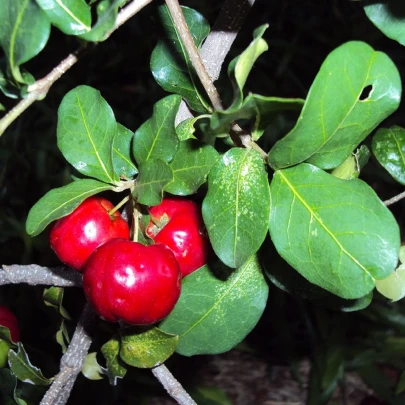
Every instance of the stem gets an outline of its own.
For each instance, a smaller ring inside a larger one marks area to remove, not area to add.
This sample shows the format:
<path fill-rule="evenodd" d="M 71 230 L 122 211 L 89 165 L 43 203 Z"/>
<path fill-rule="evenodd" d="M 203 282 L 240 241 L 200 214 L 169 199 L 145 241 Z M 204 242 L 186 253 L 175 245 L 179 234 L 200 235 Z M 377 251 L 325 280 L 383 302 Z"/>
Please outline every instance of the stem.
<path fill-rule="evenodd" d="M 28 87 L 29 94 L 10 110 L 0 121 L 0 136 L 4 133 L 7 128 L 30 106 L 36 101 L 44 98 L 52 85 L 68 70 L 90 49 L 82 47 L 68 56 L 46 76 Z M 104 40 L 106 39 L 123 24 L 153 0 L 134 0 L 119 12 L 114 26 L 111 31 L 107 34 Z"/>
<path fill-rule="evenodd" d="M 171 397 L 180 405 L 197 405 L 196 403 L 184 389 L 167 368 L 163 363 L 161 365 L 152 369 L 152 372 L 159 381 L 163 386 Z"/>
<path fill-rule="evenodd" d="M 124 204 L 130 200 L 131 196 L 129 195 L 127 196 L 113 208 L 107 213 L 111 216 L 124 205 Z"/>
<path fill-rule="evenodd" d="M 133 230 L 133 240 L 134 242 L 138 242 L 139 236 L 139 221 L 140 213 L 136 207 L 136 203 L 134 201 L 133 214 L 133 225 L 134 223 Z"/>
<path fill-rule="evenodd" d="M 395 196 L 388 200 L 384 201 L 384 203 L 387 207 L 388 206 L 399 201 L 404 198 L 405 198 L 405 192 L 403 192 Z"/>
<path fill-rule="evenodd" d="M 188 55 L 193 66 L 201 82 L 209 97 L 214 109 L 218 110 L 222 110 L 223 108 L 222 102 L 218 92 L 214 84 L 205 67 L 197 48 L 191 35 L 186 22 L 180 6 L 178 0 L 165 0 L 167 6 L 181 40 L 185 47 Z"/>

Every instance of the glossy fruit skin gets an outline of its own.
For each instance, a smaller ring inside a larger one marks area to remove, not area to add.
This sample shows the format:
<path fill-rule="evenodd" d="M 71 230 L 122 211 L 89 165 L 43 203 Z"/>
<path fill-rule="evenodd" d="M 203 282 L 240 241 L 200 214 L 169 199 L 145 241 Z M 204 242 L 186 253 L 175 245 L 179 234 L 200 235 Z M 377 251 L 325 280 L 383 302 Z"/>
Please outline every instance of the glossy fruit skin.
<path fill-rule="evenodd" d="M 184 277 L 206 264 L 211 251 L 211 246 L 206 235 L 200 208 L 196 203 L 190 200 L 172 197 L 162 199 L 162 203 L 148 209 L 152 219 L 146 229 L 146 234 L 156 243 L 162 243 L 172 250 L 179 264 L 181 272 Z"/>
<path fill-rule="evenodd" d="M 83 286 L 86 297 L 97 313 L 107 321 L 115 322 L 121 320 L 127 323 L 135 325 L 153 324 L 166 317 L 173 309 L 180 295 L 181 287 L 181 275 L 178 264 L 172 252 L 165 245 L 157 244 L 148 246 L 122 239 L 114 239 L 99 247 L 90 257 L 84 268 Z"/>
<path fill-rule="evenodd" d="M 130 239 L 130 230 L 126 221 L 122 218 L 120 213 L 117 210 L 111 217 L 108 212 L 114 208 L 113 204 L 105 198 L 94 196 L 87 199 L 81 204 L 70 214 L 56 221 L 53 225 L 50 232 L 50 244 L 60 260 L 69 266 L 79 271 L 81 271 L 87 260 L 96 248 L 114 238 L 119 238 Z"/>
<path fill-rule="evenodd" d="M 8 328 L 10 330 L 11 338 L 14 341 L 12 342 L 16 342 L 20 341 L 20 330 L 17 317 L 6 307 L 2 306 L 0 306 L 0 326 L 4 326 Z"/>

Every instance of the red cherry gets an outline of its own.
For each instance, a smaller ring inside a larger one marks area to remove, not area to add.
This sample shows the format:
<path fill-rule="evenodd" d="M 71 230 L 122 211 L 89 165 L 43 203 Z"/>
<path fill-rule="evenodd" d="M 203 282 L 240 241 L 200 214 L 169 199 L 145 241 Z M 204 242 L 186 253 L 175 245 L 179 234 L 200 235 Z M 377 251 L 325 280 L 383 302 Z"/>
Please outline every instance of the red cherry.
<path fill-rule="evenodd" d="M 16 317 L 9 309 L 3 306 L 0 306 L 0 326 L 4 326 L 8 328 L 10 330 L 11 338 L 14 342 L 16 342 L 20 341 L 20 331 L 17 318 Z"/>
<path fill-rule="evenodd" d="M 181 272 L 184 277 L 206 264 L 211 250 L 210 244 L 207 236 L 203 233 L 204 227 L 201 211 L 198 205 L 194 201 L 178 198 L 165 198 L 160 205 L 149 208 L 149 212 L 153 220 L 149 224 L 146 230 L 146 234 L 156 243 L 162 243 L 172 250 L 179 264 Z"/>
<path fill-rule="evenodd" d="M 90 257 L 84 268 L 83 286 L 86 297 L 95 310 L 103 319 L 113 322 L 121 320 L 130 324 L 138 325 L 155 323 L 168 315 L 174 307 L 180 295 L 181 287 L 181 275 L 178 264 L 172 252 L 165 245 L 157 244 L 148 246 L 122 239 L 114 239 L 99 247 Z"/>
<path fill-rule="evenodd" d="M 110 216 L 109 211 L 114 208 L 113 204 L 109 201 L 100 197 L 90 197 L 81 204 L 70 214 L 56 221 L 53 226 L 50 232 L 50 244 L 60 260 L 69 266 L 79 271 L 81 271 L 87 260 L 94 250 L 102 244 L 114 238 L 119 238 L 130 239 L 130 233 L 129 226 L 118 211 Z"/>

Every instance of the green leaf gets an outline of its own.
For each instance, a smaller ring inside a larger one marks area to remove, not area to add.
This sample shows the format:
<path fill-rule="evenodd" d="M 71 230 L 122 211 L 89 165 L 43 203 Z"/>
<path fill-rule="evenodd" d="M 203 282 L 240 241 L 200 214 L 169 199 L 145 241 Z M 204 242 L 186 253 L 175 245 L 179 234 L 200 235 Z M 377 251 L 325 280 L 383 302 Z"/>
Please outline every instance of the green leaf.
<path fill-rule="evenodd" d="M 14 375 L 21 381 L 32 384 L 37 385 L 49 385 L 53 380 L 53 378 L 49 379 L 44 377 L 39 369 L 31 364 L 22 344 L 18 342 L 18 351 L 16 354 L 12 349 L 9 353 L 9 362 L 10 368 Z"/>
<path fill-rule="evenodd" d="M 119 178 L 131 179 L 139 172 L 132 160 L 132 146 L 131 146 L 134 133 L 120 124 L 118 124 L 117 129 L 117 133 L 113 141 L 113 155 L 112 155 L 114 170 L 116 174 Z"/>
<path fill-rule="evenodd" d="M 369 186 L 359 179 L 349 181 L 339 179 L 309 164 L 302 164 L 293 168 L 276 171 L 270 188 L 272 197 L 270 219 L 270 232 L 274 245 L 281 256 L 302 275 L 311 282 L 343 298 L 352 299 L 363 297 L 374 288 L 376 279 L 384 279 L 396 268 L 400 243 L 398 224 L 393 216 Z"/>
<path fill-rule="evenodd" d="M 395 40 L 405 47 L 405 21 L 404 17 L 405 13 L 405 3 L 401 0 L 364 0 L 364 10 L 367 16 L 375 26 L 389 38 Z"/>
<path fill-rule="evenodd" d="M 194 125 L 200 120 L 206 118 L 210 117 L 210 115 L 199 115 L 199 116 L 191 118 L 189 118 L 181 122 L 176 128 L 176 133 L 180 141 L 184 141 L 188 139 L 197 139 L 195 135 L 194 134 L 196 130 Z"/>
<path fill-rule="evenodd" d="M 48 40 L 50 32 L 50 22 L 48 18 L 34 0 L 2 0 L 0 3 L 0 16 L 2 16 L 2 22 L 0 25 L 0 45 L 6 55 L 8 62 L 8 66 L 15 80 L 22 83 L 27 83 L 19 69 L 20 65 L 28 61 L 42 51 Z"/>
<path fill-rule="evenodd" d="M 352 154 L 341 164 L 332 171 L 331 174 L 336 177 L 343 179 L 350 180 L 359 177 L 360 171 L 365 165 L 369 161 L 370 152 L 367 146 L 363 145 L 356 151 L 357 152 Z"/>
<path fill-rule="evenodd" d="M 96 352 L 94 352 L 87 354 L 87 355 L 84 362 L 82 370 L 81 370 L 83 375 L 87 378 L 91 380 L 99 380 L 103 379 L 104 375 L 103 369 L 102 368 L 98 363 L 96 358 L 97 354 Z"/>
<path fill-rule="evenodd" d="M 52 24 L 58 28 L 64 33 L 68 35 L 78 35 L 91 31 L 91 14 L 89 6 L 86 4 L 85 0 L 36 0 L 38 4 L 47 15 Z"/>
<path fill-rule="evenodd" d="M 181 97 L 174 95 L 163 98 L 154 105 L 152 117 L 142 124 L 140 128 L 135 133 L 133 144 L 133 153 L 138 165 L 150 159 L 160 159 L 168 163 L 173 157 L 177 150 L 179 141 L 176 134 L 175 127 L 175 120 L 181 101 Z"/>
<path fill-rule="evenodd" d="M 325 60 L 311 87 L 306 101 L 296 125 L 290 133 L 274 145 L 269 154 L 269 163 L 274 169 L 278 169 L 290 166 L 306 161 L 319 167 L 325 169 L 335 168 L 344 161 L 362 140 L 383 120 L 397 109 L 400 101 L 401 91 L 401 83 L 399 74 L 394 64 L 385 53 L 375 51 L 368 45 L 362 42 L 348 42 L 334 50 Z"/>
<path fill-rule="evenodd" d="M 214 354 L 226 352 L 242 341 L 258 322 L 265 308 L 268 294 L 268 286 L 264 278 L 257 258 L 254 254 L 238 270 L 221 269 L 221 278 L 214 276 L 213 269 L 219 275 L 218 269 L 211 268 L 207 265 L 189 275 L 184 279 L 180 298 L 172 312 L 159 326 L 165 332 L 179 335 L 179 341 L 176 352 L 186 356 L 201 354 Z M 223 276 L 226 271 L 228 278 Z"/>
<path fill-rule="evenodd" d="M 402 264 L 393 272 L 386 278 L 381 280 L 376 280 L 376 287 L 377 291 L 385 297 L 389 299 L 393 302 L 397 301 L 405 297 L 405 265 Z"/>
<path fill-rule="evenodd" d="M 256 151 L 237 148 L 231 148 L 218 162 L 211 171 L 208 178 L 208 192 L 204 200 L 202 207 L 203 218 L 208 231 L 210 241 L 216 254 L 228 267 L 239 267 L 258 250 L 266 236 L 270 205 L 270 196 L 267 175 L 262 159 Z"/>
<path fill-rule="evenodd" d="M 0 369 L 0 398 L 3 400 L 2 405 L 15 405 L 17 404 L 16 400 L 15 393 L 17 382 L 16 378 L 9 369 Z"/>
<path fill-rule="evenodd" d="M 178 35 L 173 22 L 166 6 L 159 7 L 159 15 L 165 30 L 164 36 L 165 40 L 159 41 L 152 53 L 151 58 L 151 70 L 154 77 L 157 82 L 164 90 L 181 95 L 186 101 L 192 110 L 203 113 L 210 110 L 210 105 L 206 100 L 198 78 L 180 38 Z M 181 7 L 191 34 L 197 47 L 200 48 L 202 42 L 209 33 L 210 29 L 208 22 L 203 16 L 196 11 L 187 7 Z"/>
<path fill-rule="evenodd" d="M 196 140 L 189 139 L 181 142 L 179 148 L 170 165 L 174 176 L 173 180 L 164 190 L 170 193 L 177 195 L 189 195 L 195 193 L 200 186 L 205 182 L 208 174 L 217 161 L 219 156 L 218 152 L 208 144 L 204 144 Z"/>
<path fill-rule="evenodd" d="M 11 338 L 10 330 L 6 327 L 2 325 L 0 325 L 0 339 L 3 340 L 13 347 L 17 346 L 15 345 L 17 344 L 13 342 Z"/>
<path fill-rule="evenodd" d="M 195 386 L 188 390 L 188 391 L 193 399 L 200 405 L 233 405 L 232 401 L 226 393 L 221 389 L 216 387 L 202 386 Z"/>
<path fill-rule="evenodd" d="M 268 125 L 276 118 L 279 113 L 291 110 L 296 111 L 300 111 L 305 101 L 301 99 L 293 99 L 273 97 L 266 97 L 255 94 L 249 94 L 244 100 L 241 105 L 231 106 L 228 110 L 214 112 L 211 117 L 211 129 L 217 134 L 228 134 L 232 122 L 243 119 L 251 120 L 253 125 L 251 129 L 253 141 L 259 139 Z"/>
<path fill-rule="evenodd" d="M 175 351 L 178 341 L 178 336 L 166 333 L 155 327 L 151 328 L 132 328 L 124 329 L 121 338 L 121 343 L 120 358 L 126 363 L 132 366 L 140 368 L 152 368 L 161 364 L 169 358 Z"/>
<path fill-rule="evenodd" d="M 113 28 L 116 21 L 118 10 L 123 4 L 123 0 L 103 0 L 98 3 L 97 8 L 97 20 L 96 24 L 92 27 L 90 31 L 84 34 L 80 35 L 80 38 L 89 41 L 95 42 L 99 42 L 103 41 L 107 38 L 109 31 Z"/>
<path fill-rule="evenodd" d="M 31 209 L 28 214 L 26 225 L 26 230 L 29 235 L 35 236 L 42 232 L 50 223 L 73 212 L 85 199 L 100 192 L 112 189 L 112 186 L 92 179 L 80 179 L 65 186 L 51 190 L 36 203 Z"/>
<path fill-rule="evenodd" d="M 403 185 L 405 185 L 405 129 L 398 126 L 393 126 L 388 129 L 384 128 L 380 128 L 373 137 L 372 144 L 372 150 L 378 161 L 391 175 L 394 179 Z"/>
<path fill-rule="evenodd" d="M 69 336 L 64 319 L 63 318 L 59 329 L 56 333 L 55 337 L 57 342 L 61 347 L 62 349 L 62 353 L 66 353 L 70 340 Z"/>
<path fill-rule="evenodd" d="M 161 202 L 164 188 L 173 180 L 173 172 L 169 165 L 160 159 L 155 159 L 151 160 L 148 160 L 139 166 L 139 175 L 136 182 L 135 189 L 133 194 L 139 203 L 150 206 L 157 205 Z"/>
<path fill-rule="evenodd" d="M 61 287 L 51 287 L 44 289 L 43 297 L 45 305 L 52 307 L 64 318 L 68 320 L 72 319 L 62 304 L 63 302 L 64 289 Z"/>
<path fill-rule="evenodd" d="M 119 355 L 120 349 L 120 340 L 115 336 L 101 347 L 101 351 L 105 358 L 107 362 L 107 374 L 111 385 L 117 385 L 117 379 L 124 377 L 127 371 L 126 365 L 122 361 Z"/>
<path fill-rule="evenodd" d="M 20 96 L 21 90 L 18 83 L 17 83 L 8 76 L 10 76 L 8 70 L 7 72 L 7 67 L 6 60 L 4 59 L 0 59 L 0 89 L 3 93 L 5 96 L 16 99 Z"/>
<path fill-rule="evenodd" d="M 65 95 L 59 107 L 58 112 L 57 138 L 58 146 L 67 161 L 73 165 L 80 173 L 114 185 L 117 179 L 113 168 L 112 155 L 113 140 L 117 132 L 117 124 L 112 109 L 97 90 L 88 86 L 78 86 Z"/>
<path fill-rule="evenodd" d="M 266 42 L 262 37 L 268 27 L 268 23 L 259 27 L 254 31 L 253 36 L 254 39 L 243 53 L 232 60 L 228 68 L 228 74 L 234 82 L 234 100 L 232 105 L 238 107 L 241 105 L 243 98 L 243 88 L 254 64 L 261 54 L 268 50 L 268 46 Z"/>

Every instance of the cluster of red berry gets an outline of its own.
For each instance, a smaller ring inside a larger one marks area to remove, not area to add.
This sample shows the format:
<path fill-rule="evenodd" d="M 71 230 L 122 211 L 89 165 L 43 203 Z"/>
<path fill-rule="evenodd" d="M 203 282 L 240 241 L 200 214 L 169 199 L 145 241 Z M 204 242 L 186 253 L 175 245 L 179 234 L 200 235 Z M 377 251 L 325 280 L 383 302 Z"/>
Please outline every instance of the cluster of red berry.
<path fill-rule="evenodd" d="M 62 262 L 83 273 L 83 286 L 86 297 L 98 314 L 105 320 L 114 322 L 121 320 L 130 324 L 138 325 L 155 323 L 164 318 L 172 311 L 180 295 L 181 287 L 181 279 L 205 264 L 210 247 L 209 242 L 203 231 L 203 222 L 200 209 L 194 201 L 178 198 L 165 198 L 160 205 L 149 208 L 151 219 L 145 231 L 153 244 L 147 246 L 130 240 L 130 228 L 119 212 L 110 213 L 113 209 L 111 202 L 101 197 L 91 197 L 86 200 L 70 214 L 58 220 L 54 223 L 50 232 L 50 244 Z"/>

